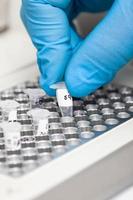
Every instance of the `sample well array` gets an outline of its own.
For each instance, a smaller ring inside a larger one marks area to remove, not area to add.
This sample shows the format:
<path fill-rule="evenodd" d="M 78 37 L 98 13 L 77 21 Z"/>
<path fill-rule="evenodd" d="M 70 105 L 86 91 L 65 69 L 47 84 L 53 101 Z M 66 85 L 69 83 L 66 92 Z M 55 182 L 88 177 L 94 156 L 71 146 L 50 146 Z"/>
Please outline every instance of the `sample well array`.
<path fill-rule="evenodd" d="M 133 89 L 125 86 L 121 86 L 117 87 L 111 84 L 97 90 L 95 93 L 83 98 L 78 99 L 74 98 L 73 101 L 73 116 L 68 116 L 62 117 L 55 97 L 49 97 L 40 89 L 37 82 L 25 82 L 25 83 L 1 92 L 0 95 L 0 173 L 10 175 L 16 177 L 25 174 L 38 167 L 77 147 L 82 144 L 88 142 L 98 136 L 105 133 L 109 130 L 132 118 L 133 114 Z"/>

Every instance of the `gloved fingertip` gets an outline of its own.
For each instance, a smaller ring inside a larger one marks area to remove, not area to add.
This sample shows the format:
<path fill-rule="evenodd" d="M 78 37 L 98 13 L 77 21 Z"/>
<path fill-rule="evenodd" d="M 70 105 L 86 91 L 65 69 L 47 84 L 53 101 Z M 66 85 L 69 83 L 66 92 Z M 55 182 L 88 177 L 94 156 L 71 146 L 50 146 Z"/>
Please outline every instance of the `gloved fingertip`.
<path fill-rule="evenodd" d="M 70 93 L 73 97 L 83 97 L 88 95 L 96 91 L 96 89 L 97 89 L 103 85 L 104 85 L 112 80 L 115 75 L 115 71 L 111 71 L 105 70 L 103 71 L 97 70 L 93 64 L 92 64 L 87 63 L 83 68 L 83 64 L 81 64 L 78 60 L 78 64 L 77 62 L 71 62 L 68 67 L 65 74 L 65 81 L 68 89 Z M 76 66 L 76 70 L 75 68 L 74 66 Z"/>
<path fill-rule="evenodd" d="M 46 92 L 48 96 L 56 96 L 56 91 L 50 88 L 50 85 L 42 78 L 44 77 L 40 77 L 39 80 L 40 87 Z"/>
<path fill-rule="evenodd" d="M 65 82 L 69 92 L 72 97 L 83 97 L 87 95 L 88 95 L 88 90 L 85 89 L 85 85 L 80 86 L 75 83 L 78 83 L 76 79 L 76 77 L 74 77 L 66 76 L 65 78 Z"/>

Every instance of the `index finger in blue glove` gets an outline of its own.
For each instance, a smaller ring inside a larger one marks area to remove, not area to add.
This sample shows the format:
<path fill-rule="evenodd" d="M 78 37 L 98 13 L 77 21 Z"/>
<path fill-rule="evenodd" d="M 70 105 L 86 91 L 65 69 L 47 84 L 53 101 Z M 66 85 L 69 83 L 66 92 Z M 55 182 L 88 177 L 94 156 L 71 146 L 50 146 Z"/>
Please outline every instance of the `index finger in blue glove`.
<path fill-rule="evenodd" d="M 53 84 L 63 79 L 65 68 L 70 58 L 72 53 L 71 44 L 71 32 L 69 24 L 68 19 L 64 10 L 62 10 L 66 8 L 70 5 L 70 0 L 62 0 L 58 1 L 52 0 L 44 0 L 40 1 L 32 0 L 23 0 L 22 8 L 21 11 L 21 15 L 25 25 L 32 39 L 32 40 L 38 51 L 37 56 L 38 54 L 38 62 L 42 77 L 40 80 L 41 85 L 46 92 L 51 95 L 55 94 L 53 90 L 48 87 Z"/>
<path fill-rule="evenodd" d="M 112 8 L 104 19 L 99 24 L 88 36 L 77 51 L 72 58 L 68 67 L 66 71 L 65 78 L 67 85 L 69 90 L 72 95 L 77 97 L 84 96 L 94 91 L 101 86 L 111 81 L 119 69 L 124 65 L 131 59 L 133 58 L 133 20 L 133 0 L 128 0 L 124 1 L 120 0 L 116 0 Z"/>

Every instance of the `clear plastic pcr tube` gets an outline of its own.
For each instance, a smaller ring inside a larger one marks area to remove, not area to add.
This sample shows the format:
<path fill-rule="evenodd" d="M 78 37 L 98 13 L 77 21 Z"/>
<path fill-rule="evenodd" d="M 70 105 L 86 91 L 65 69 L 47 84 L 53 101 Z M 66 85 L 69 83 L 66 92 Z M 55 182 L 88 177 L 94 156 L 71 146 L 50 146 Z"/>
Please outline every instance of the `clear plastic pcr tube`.
<path fill-rule="evenodd" d="M 50 112 L 48 111 L 49 110 L 36 108 L 31 110 L 28 112 L 28 115 L 31 115 L 33 119 L 36 131 L 36 135 L 41 136 L 46 135 L 48 132 L 48 117 L 50 116 Z"/>
<path fill-rule="evenodd" d="M 55 84 L 51 86 L 52 89 L 56 89 L 56 94 L 57 100 L 61 113 L 61 114 L 63 117 L 66 116 L 73 116 L 73 101 L 71 95 L 70 95 L 64 82 L 60 82 L 60 83 Z"/>
<path fill-rule="evenodd" d="M 46 95 L 46 92 L 45 94 L 44 90 L 37 88 L 33 89 L 25 89 L 25 93 L 29 96 L 32 106 L 32 107 L 36 107 L 36 105 L 39 99 L 40 98 Z"/>
<path fill-rule="evenodd" d="M 17 110 L 19 107 L 19 103 L 14 100 L 6 100 L 4 101 L 0 101 L 0 106 L 2 109 L 3 119 L 7 121 L 7 120 L 11 122 L 17 121 Z"/>
<path fill-rule="evenodd" d="M 20 150 L 21 146 L 20 139 L 20 135 L 21 127 L 20 123 L 16 122 L 10 122 L 12 123 L 4 122 L 2 123 L 1 124 L 2 129 L 3 127 L 5 138 L 5 145 L 7 150 L 9 151 L 13 151 Z"/>

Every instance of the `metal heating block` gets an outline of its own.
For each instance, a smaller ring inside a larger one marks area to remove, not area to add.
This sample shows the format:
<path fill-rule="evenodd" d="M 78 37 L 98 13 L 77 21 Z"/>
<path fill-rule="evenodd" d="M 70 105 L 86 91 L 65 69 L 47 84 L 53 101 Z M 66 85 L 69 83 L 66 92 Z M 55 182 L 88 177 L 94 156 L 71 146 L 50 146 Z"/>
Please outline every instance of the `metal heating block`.
<path fill-rule="evenodd" d="M 126 86 L 118 86 L 110 84 L 97 90 L 95 93 L 80 99 L 76 98 L 73 99 L 73 117 L 69 116 L 62 117 L 58 106 L 56 98 L 47 96 L 39 87 L 37 82 L 29 82 L 29 81 L 11 88 L 0 93 L 0 173 L 3 177 L 6 176 L 6 178 L 11 177 L 10 181 L 12 180 L 19 181 L 23 176 L 25 177 L 29 174 L 36 173 L 36 169 L 41 170 L 41 167 L 47 166 L 51 163 L 59 159 L 63 158 L 63 155 L 67 155 L 82 146 L 91 144 L 94 141 L 103 136 L 113 129 L 115 130 L 125 122 L 132 120 L 133 114 L 133 89 Z M 11 188 L 3 198 L 8 199 L 7 196 L 15 195 Z M 97 198 L 91 194 L 89 199 L 102 199 L 102 195 Z M 31 199 L 31 195 L 23 197 L 22 199 Z M 83 194 L 78 198 L 87 199 L 87 197 Z M 89 154 L 86 154 L 86 159 L 89 159 Z M 58 190 L 52 193 L 56 196 Z M 57 199 L 63 198 L 61 196 L 60 198 L 57 194 Z M 91 180 L 93 187 L 93 177 Z M 43 195 L 40 191 L 39 196 Z M 45 113 L 51 113 L 47 116 Z M 22 198 L 17 196 L 16 199 Z M 48 196 L 51 200 L 53 197 Z M 35 196 L 39 198 L 37 193 Z M 109 193 L 107 196 L 114 193 Z M 99 168 L 100 170 L 100 164 L 98 164 Z M 95 173 L 94 173 L 97 177 L 99 176 Z M 82 181 L 80 185 L 84 184 Z M 92 173 L 93 175 L 93 170 L 91 168 Z M 105 147 L 109 149 L 109 146 Z M 47 197 L 43 198 L 47 200 Z M 67 163 L 69 166 L 69 161 Z"/>

